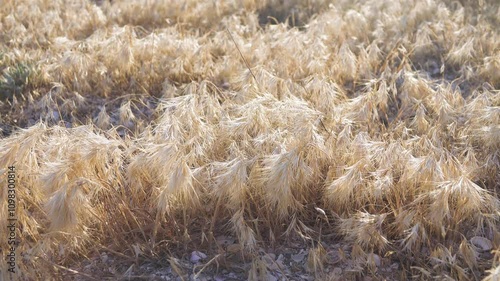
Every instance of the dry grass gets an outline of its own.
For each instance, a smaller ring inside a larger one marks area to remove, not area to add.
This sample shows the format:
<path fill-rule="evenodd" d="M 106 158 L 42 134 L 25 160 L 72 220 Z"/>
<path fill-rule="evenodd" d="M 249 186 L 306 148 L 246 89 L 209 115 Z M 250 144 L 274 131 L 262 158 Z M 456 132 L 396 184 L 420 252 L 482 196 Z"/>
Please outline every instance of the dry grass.
<path fill-rule="evenodd" d="M 471 239 L 477 236 L 487 239 L 499 251 L 500 115 L 500 6 L 495 0 L 457 1 L 273 1 L 99 1 L 8 1 L 0 4 L 0 122 L 4 137 L 0 139 L 0 237 L 7 237 L 6 167 L 14 164 L 18 169 L 19 237 L 18 259 L 20 278 L 27 280 L 65 280 L 88 258 L 105 250 L 116 254 L 127 267 L 144 259 L 174 263 L 186 251 L 210 248 L 218 234 L 231 233 L 252 262 L 249 279 L 262 280 L 267 272 L 259 247 L 287 244 L 287 238 L 298 236 L 315 243 L 309 250 L 308 269 L 318 275 L 324 270 L 325 251 L 319 242 L 335 238 L 353 247 L 350 257 L 364 275 L 373 273 L 377 256 L 388 257 L 401 264 L 400 277 L 420 279 L 499 280 L 498 259 L 478 248 Z M 0 279 L 9 280 L 5 262 L 1 262 Z M 0 239 L 0 248 L 5 250 L 7 239 Z"/>

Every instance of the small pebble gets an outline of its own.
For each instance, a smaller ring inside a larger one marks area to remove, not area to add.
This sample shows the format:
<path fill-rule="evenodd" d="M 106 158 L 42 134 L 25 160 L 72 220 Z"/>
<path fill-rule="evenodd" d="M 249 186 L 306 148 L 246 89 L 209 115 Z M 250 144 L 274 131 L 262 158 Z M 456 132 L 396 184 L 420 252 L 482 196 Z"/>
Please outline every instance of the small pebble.
<path fill-rule="evenodd" d="M 488 239 L 483 237 L 477 236 L 474 237 L 469 241 L 481 251 L 485 252 L 490 251 L 493 247 L 492 242 Z"/>

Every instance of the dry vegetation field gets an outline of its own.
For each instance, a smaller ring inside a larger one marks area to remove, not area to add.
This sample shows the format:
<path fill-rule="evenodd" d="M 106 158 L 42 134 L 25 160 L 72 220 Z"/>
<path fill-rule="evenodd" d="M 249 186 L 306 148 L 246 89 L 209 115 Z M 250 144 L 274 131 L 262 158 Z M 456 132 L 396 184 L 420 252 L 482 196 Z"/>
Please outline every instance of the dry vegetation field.
<path fill-rule="evenodd" d="M 500 3 L 496 0 L 266 0 L 183 0 L 92 1 L 88 0 L 0 0 L 0 280 L 412 280 L 500 280 Z M 8 251 L 8 173 L 12 164 L 16 170 L 16 273 L 11 275 L 6 258 Z"/>

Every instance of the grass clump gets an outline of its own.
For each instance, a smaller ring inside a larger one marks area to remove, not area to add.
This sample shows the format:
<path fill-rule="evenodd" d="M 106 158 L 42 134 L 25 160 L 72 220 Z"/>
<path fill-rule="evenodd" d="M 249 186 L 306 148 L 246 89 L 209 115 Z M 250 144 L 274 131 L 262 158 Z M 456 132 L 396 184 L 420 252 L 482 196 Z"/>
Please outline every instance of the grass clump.
<path fill-rule="evenodd" d="M 12 96 L 20 95 L 28 86 L 30 82 L 30 79 L 33 75 L 33 69 L 28 65 L 24 63 L 17 63 L 13 65 L 9 66 L 4 66 L 2 58 L 0 55 L 0 71 L 3 73 L 0 77 L 0 98 L 5 100 L 14 98 Z"/>

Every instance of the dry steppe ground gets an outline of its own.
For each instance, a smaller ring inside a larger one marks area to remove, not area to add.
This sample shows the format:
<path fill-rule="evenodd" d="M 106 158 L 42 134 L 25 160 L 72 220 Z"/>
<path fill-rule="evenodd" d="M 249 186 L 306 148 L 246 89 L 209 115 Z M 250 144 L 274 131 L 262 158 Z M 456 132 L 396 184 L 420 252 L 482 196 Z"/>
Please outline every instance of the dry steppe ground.
<path fill-rule="evenodd" d="M 1 251 L 0 280 L 467 280 L 500 280 L 500 3 L 496 0 L 241 0 L 125 0 L 0 0 L 0 247 Z M 8 273 L 9 166 L 16 170 L 16 274 Z"/>

